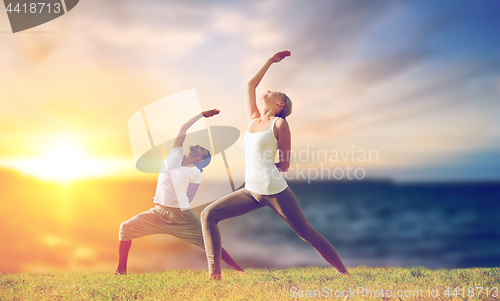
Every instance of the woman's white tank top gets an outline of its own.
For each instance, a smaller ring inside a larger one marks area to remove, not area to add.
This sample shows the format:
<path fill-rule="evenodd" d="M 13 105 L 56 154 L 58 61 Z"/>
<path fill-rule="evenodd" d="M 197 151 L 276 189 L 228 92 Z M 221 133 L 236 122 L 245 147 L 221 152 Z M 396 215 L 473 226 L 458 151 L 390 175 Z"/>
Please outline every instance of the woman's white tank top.
<path fill-rule="evenodd" d="M 287 183 L 275 165 L 274 161 L 278 147 L 278 142 L 274 134 L 274 125 L 276 120 L 281 117 L 276 117 L 271 123 L 266 130 L 260 132 L 254 133 L 249 132 L 248 129 L 256 119 L 252 120 L 249 125 L 246 133 L 243 140 L 245 151 L 245 164 L 246 168 L 245 179 L 245 188 L 254 193 L 262 195 L 269 195 L 279 193 L 288 187 Z"/>

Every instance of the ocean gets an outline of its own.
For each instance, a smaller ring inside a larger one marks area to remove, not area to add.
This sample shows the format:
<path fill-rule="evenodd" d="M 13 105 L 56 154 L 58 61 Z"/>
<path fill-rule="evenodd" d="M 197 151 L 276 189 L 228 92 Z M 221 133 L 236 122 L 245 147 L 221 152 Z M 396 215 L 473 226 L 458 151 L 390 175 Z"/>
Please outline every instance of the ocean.
<path fill-rule="evenodd" d="M 288 182 L 310 224 L 331 242 L 346 266 L 422 266 L 430 268 L 500 267 L 500 182 L 480 183 L 399 183 L 387 180 Z M 152 207 L 151 199 L 155 192 L 156 179 L 140 181 L 130 180 L 97 179 L 66 184 L 44 182 L 5 170 L 0 170 L 0 187 L 2 194 L 0 204 L 0 237 L 3 243 L 0 254 L 0 271 L 9 273 L 63 270 L 113 271 L 117 265 L 118 230 L 121 223 Z M 249 213 L 220 222 L 223 245 L 237 262 L 245 268 L 284 268 L 314 265 L 327 265 L 326 261 L 310 246 L 299 238 L 270 208 L 262 208 Z M 203 250 L 172 236 L 166 235 L 151 235 L 134 240 L 129 259 L 129 268 L 133 271 L 167 270 L 176 268 L 207 269 L 206 256 Z M 211 184 L 205 180 L 205 193 L 199 192 L 196 197 L 203 202 L 223 196 L 229 183 Z M 193 210 L 198 214 L 202 206 Z"/>
<path fill-rule="evenodd" d="M 326 182 L 288 182 L 311 225 L 329 240 L 347 266 L 422 266 L 430 268 L 500 267 L 500 183 L 396 183 L 389 181 L 330 181 Z M 223 244 L 251 266 L 260 267 L 285 268 L 294 266 L 323 265 L 327 264 L 313 248 L 303 241 L 269 208 L 262 208 L 247 214 L 221 222 Z"/>

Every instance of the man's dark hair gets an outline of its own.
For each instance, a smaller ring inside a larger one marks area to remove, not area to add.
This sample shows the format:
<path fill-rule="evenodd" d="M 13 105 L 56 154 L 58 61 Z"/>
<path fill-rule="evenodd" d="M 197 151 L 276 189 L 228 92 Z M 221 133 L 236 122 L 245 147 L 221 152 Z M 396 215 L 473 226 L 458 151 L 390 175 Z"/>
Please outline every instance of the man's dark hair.
<path fill-rule="evenodd" d="M 209 165 L 209 164 L 211 161 L 211 155 L 209 151 L 207 149 L 207 155 L 202 156 L 203 160 L 195 163 L 193 164 L 201 171 L 199 172 L 203 172 L 203 168 L 204 168 Z"/>

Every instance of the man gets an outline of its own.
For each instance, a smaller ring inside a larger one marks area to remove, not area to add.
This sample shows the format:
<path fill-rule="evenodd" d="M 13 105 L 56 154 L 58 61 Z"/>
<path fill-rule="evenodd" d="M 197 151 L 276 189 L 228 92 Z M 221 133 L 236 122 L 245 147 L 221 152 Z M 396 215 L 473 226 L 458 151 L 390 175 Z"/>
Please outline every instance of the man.
<path fill-rule="evenodd" d="M 200 220 L 189 206 L 196 193 L 201 182 L 201 172 L 210 162 L 210 152 L 199 145 L 191 146 L 188 155 L 183 155 L 183 144 L 187 130 L 198 120 L 203 117 L 208 118 L 218 114 L 220 110 L 214 109 L 200 113 L 185 123 L 181 128 L 171 151 L 164 161 L 158 179 L 156 193 L 152 201 L 156 206 L 145 212 L 139 214 L 121 224 L 119 234 L 119 263 L 115 274 L 126 274 L 128 254 L 131 246 L 132 239 L 153 234 L 169 234 L 182 239 L 204 249 L 204 245 Z M 242 273 L 243 269 L 237 265 L 223 248 L 221 258 L 232 267 Z"/>

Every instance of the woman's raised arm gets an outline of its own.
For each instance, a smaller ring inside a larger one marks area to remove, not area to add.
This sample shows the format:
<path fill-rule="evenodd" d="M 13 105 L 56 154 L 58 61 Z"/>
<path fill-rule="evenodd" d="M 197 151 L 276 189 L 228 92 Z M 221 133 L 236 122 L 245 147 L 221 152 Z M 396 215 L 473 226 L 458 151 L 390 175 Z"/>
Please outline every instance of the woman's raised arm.
<path fill-rule="evenodd" d="M 268 59 L 264 65 L 251 80 L 247 83 L 247 94 L 246 92 L 247 99 L 246 104 L 247 102 L 247 116 L 249 119 L 249 121 L 254 119 L 260 117 L 260 113 L 258 110 L 256 103 L 256 87 L 258 86 L 264 75 L 272 64 L 279 62 L 286 57 L 291 55 L 290 51 L 285 50 L 275 53 L 272 57 Z"/>

